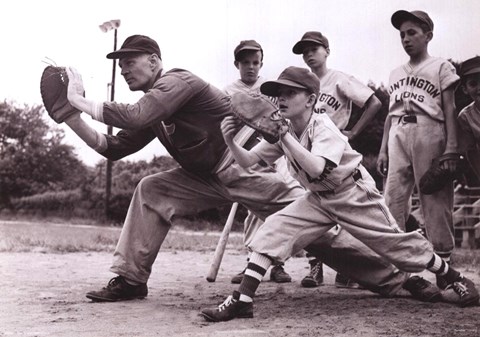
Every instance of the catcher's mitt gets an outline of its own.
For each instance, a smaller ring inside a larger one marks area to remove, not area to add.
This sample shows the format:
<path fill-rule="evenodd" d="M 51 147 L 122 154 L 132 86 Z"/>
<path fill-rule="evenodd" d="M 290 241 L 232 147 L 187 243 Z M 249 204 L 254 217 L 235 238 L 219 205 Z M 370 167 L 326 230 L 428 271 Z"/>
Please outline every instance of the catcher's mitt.
<path fill-rule="evenodd" d="M 258 131 L 268 142 L 273 144 L 279 141 L 281 135 L 285 134 L 288 130 L 288 126 L 286 120 L 280 115 L 278 107 L 269 99 L 262 95 L 258 95 L 242 93 L 237 93 L 232 95 L 231 100 L 232 109 L 236 117 L 252 128 Z"/>
<path fill-rule="evenodd" d="M 45 108 L 52 119 L 57 123 L 63 123 L 68 117 L 81 112 L 72 106 L 69 102 L 67 98 L 68 76 L 65 67 L 52 66 L 48 65 L 44 70 L 41 77 L 40 88 L 42 98 Z"/>
<path fill-rule="evenodd" d="M 421 178 L 419 185 L 420 192 L 427 195 L 432 194 L 441 190 L 447 183 L 457 179 L 464 169 L 465 163 L 465 159 L 463 155 L 458 153 L 448 153 L 434 159 L 430 167 Z M 456 161 L 456 168 L 454 172 L 452 172 L 442 167 L 442 163 L 448 160 Z"/>

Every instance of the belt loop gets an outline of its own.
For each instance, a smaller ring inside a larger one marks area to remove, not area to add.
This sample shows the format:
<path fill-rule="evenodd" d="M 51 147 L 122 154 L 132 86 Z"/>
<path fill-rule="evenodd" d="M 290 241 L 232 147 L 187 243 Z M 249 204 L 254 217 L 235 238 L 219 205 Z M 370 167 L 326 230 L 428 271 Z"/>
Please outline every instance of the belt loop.
<path fill-rule="evenodd" d="M 357 168 L 352 175 L 352 177 L 355 182 L 363 178 L 360 170 Z"/>

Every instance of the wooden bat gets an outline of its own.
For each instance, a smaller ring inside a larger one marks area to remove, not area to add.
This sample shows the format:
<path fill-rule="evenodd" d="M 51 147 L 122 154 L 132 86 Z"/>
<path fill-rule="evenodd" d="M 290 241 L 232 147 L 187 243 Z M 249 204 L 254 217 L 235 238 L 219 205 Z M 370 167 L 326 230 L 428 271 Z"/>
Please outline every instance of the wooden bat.
<path fill-rule="evenodd" d="M 236 212 L 238 207 L 238 202 L 233 202 L 232 206 L 223 230 L 216 248 L 211 266 L 208 274 L 206 278 L 208 282 L 215 282 L 218 272 L 225 250 Z"/>

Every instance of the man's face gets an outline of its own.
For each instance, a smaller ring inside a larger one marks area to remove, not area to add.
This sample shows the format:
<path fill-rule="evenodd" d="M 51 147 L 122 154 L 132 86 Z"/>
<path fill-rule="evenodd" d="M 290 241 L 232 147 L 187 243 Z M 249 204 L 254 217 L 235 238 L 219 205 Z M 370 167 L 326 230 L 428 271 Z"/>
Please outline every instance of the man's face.
<path fill-rule="evenodd" d="M 402 45 L 405 51 L 410 57 L 414 57 L 420 55 L 427 50 L 428 44 L 432 37 L 432 33 L 428 32 L 424 33 L 420 26 L 416 23 L 411 21 L 406 21 L 401 24 L 400 29 L 400 34 Z"/>
<path fill-rule="evenodd" d="M 474 100 L 477 106 L 480 106 L 480 73 L 469 75 L 468 76 L 463 85 L 463 89 L 464 93 L 468 95 L 472 100 Z"/>
<path fill-rule="evenodd" d="M 150 61 L 150 55 L 146 54 L 138 54 L 130 56 L 119 59 L 119 65 L 121 69 L 121 74 L 124 78 L 128 85 L 131 91 L 144 91 L 148 90 L 150 85 L 153 74 L 153 69 L 152 64 Z"/>
<path fill-rule="evenodd" d="M 239 71 L 240 75 L 241 81 L 248 85 L 253 85 L 257 81 L 261 67 L 263 66 L 262 59 L 262 51 L 253 51 L 247 53 L 242 57 L 241 61 L 235 61 L 235 65 Z"/>
<path fill-rule="evenodd" d="M 306 44 L 303 50 L 303 58 L 304 62 L 308 65 L 308 67 L 312 69 L 322 67 L 326 62 L 329 52 L 325 47 L 319 44 L 314 43 Z"/>

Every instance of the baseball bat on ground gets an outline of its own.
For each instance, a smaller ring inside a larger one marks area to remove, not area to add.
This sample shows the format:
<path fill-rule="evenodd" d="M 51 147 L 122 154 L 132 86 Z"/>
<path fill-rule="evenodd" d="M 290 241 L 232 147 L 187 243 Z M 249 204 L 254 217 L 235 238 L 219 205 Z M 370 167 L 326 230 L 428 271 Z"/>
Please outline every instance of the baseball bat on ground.
<path fill-rule="evenodd" d="M 225 250 L 228 239 L 233 223 L 236 212 L 238 207 L 238 202 L 233 202 L 232 206 L 223 230 L 216 248 L 213 259 L 210 269 L 206 278 L 208 282 L 215 282 L 218 272 Z"/>

